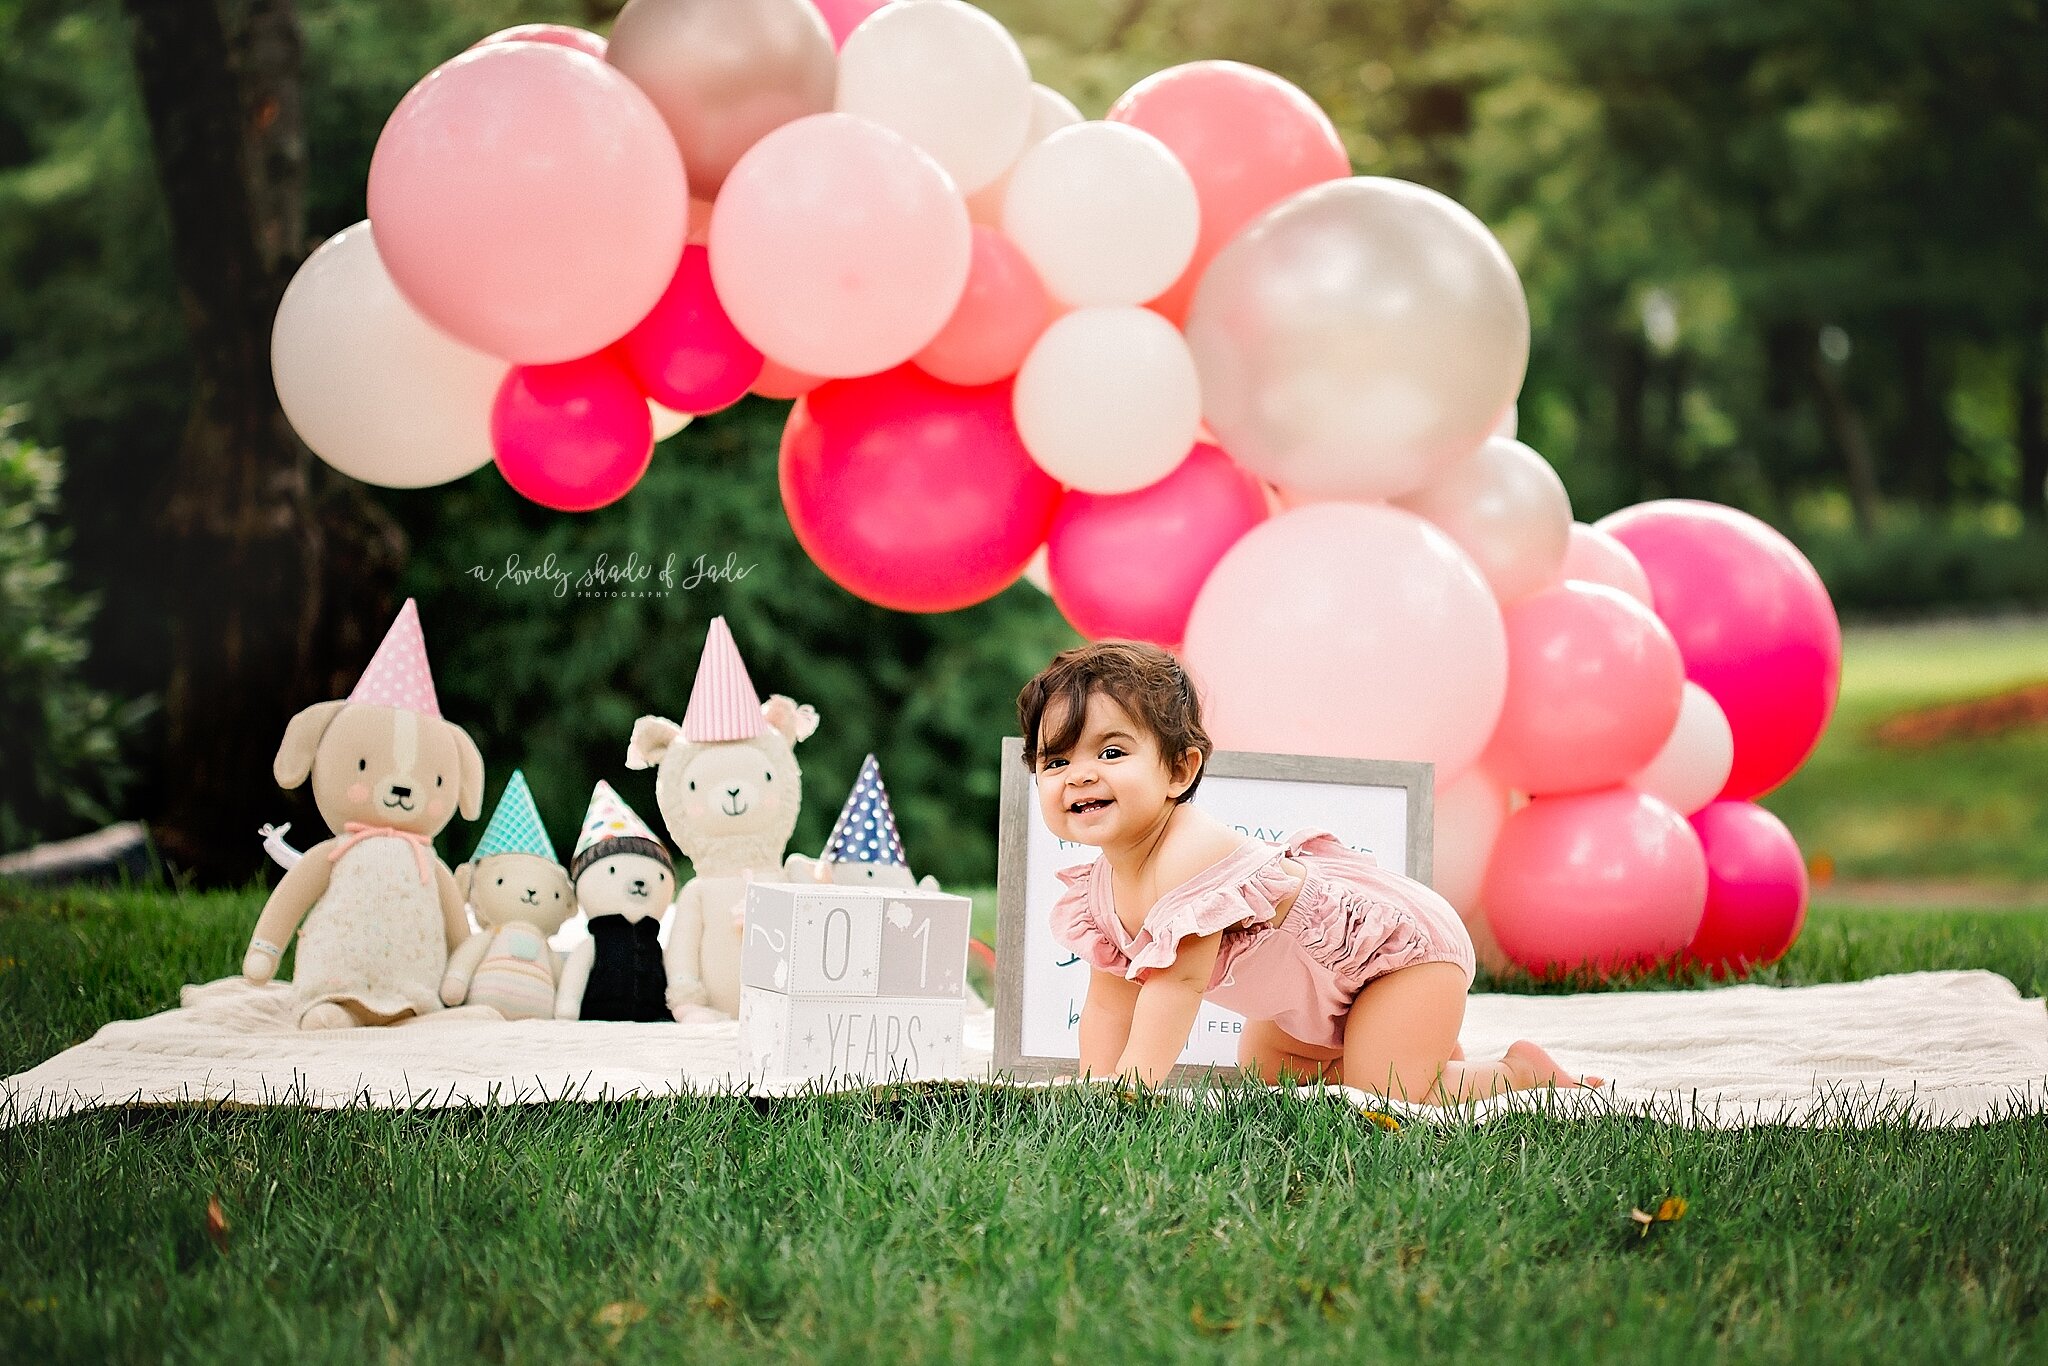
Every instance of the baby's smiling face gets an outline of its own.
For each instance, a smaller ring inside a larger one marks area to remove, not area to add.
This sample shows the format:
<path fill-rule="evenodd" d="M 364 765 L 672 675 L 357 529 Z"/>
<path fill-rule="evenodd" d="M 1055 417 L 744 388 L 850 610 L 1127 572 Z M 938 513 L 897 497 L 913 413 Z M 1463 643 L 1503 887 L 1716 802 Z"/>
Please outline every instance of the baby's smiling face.
<path fill-rule="evenodd" d="M 1064 840 L 1100 847 L 1123 843 L 1155 828 L 1188 784 L 1171 773 L 1156 739 L 1116 701 L 1100 691 L 1088 695 L 1080 739 L 1069 753 L 1040 753 L 1035 778 L 1041 813 L 1050 832 Z M 1041 718 L 1040 737 L 1057 733 L 1064 718 L 1054 706 Z"/>

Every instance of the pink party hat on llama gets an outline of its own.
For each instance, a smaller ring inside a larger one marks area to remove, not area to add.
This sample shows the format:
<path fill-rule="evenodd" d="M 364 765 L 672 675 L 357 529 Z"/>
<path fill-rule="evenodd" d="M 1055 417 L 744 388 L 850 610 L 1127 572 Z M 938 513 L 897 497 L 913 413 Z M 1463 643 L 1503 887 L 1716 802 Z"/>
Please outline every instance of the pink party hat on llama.
<path fill-rule="evenodd" d="M 765 727 L 761 704 L 727 624 L 722 616 L 711 620 L 682 728 L 683 739 L 695 743 L 743 740 L 758 735 Z"/>
<path fill-rule="evenodd" d="M 348 701 L 406 709 L 437 718 L 441 716 L 429 665 L 415 600 L 408 597 L 349 697 Z"/>

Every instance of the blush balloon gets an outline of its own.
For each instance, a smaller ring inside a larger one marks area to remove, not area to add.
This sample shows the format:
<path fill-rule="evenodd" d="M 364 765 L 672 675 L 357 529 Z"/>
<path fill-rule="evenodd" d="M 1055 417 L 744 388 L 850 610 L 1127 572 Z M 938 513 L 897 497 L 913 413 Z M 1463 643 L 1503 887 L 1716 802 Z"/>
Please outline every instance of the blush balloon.
<path fill-rule="evenodd" d="M 1638 560 L 1624 545 L 1607 532 L 1583 523 L 1574 522 L 1570 529 L 1568 545 L 1560 572 L 1560 578 L 1603 584 L 1626 593 L 1647 607 L 1655 608 L 1649 580 Z"/>
<path fill-rule="evenodd" d="M 559 364 L 515 367 L 501 385 L 492 414 L 492 433 L 497 463 L 507 482 L 529 499 L 558 511 L 582 512 L 604 506 L 627 494 L 647 468 L 653 448 L 653 420 L 646 400 L 626 370 L 608 353 Z"/>
<path fill-rule="evenodd" d="M 1707 866 L 1699 837 L 1681 815 L 1660 800 L 1624 787 L 1588 793 L 1537 798 L 1508 817 L 1496 842 L 1481 895 L 1489 925 L 1501 948 L 1519 965 L 1538 974 L 1587 967 L 1602 973 L 1659 962 L 1684 950 L 1700 926 L 1707 893 Z"/>
<path fill-rule="evenodd" d="M 1556 581 L 1566 553 L 1572 522 L 1570 500 L 1561 478 L 1543 457 L 1520 441 L 1491 437 L 1472 455 L 1456 463 L 1420 491 L 1398 500 L 1398 504 L 1420 514 L 1444 530 L 1474 559 L 1504 607 Z"/>
<path fill-rule="evenodd" d="M 1809 895 L 1808 875 L 1800 850 L 1786 826 L 1770 812 L 1749 802 L 1718 801 L 1698 812 L 1691 820 L 1704 849 L 1709 876 L 1705 913 L 1685 956 L 1711 969 L 1718 976 L 1744 976 L 1753 968 L 1775 962 L 1790 948 L 1803 926 Z"/>
<path fill-rule="evenodd" d="M 1686 681 L 1678 720 L 1671 734 L 1652 761 L 1629 780 L 1629 785 L 1665 800 L 1688 817 L 1709 804 L 1724 785 L 1733 762 L 1733 738 L 1725 717 L 1711 696 L 1696 683 Z"/>
<path fill-rule="evenodd" d="M 1642 769 L 1658 752 L 1678 721 L 1685 679 L 1677 647 L 1656 615 L 1613 588 L 1573 581 L 1532 594 L 1504 610 L 1509 657 L 1507 698 L 1487 755 L 1487 766 L 1515 789 L 1537 794 L 1570 793 L 1615 785 Z"/>
<path fill-rule="evenodd" d="M 708 251 L 699 245 L 686 247 L 674 278 L 650 313 L 625 336 L 618 349 L 645 395 L 675 411 L 696 414 L 710 413 L 739 400 L 759 376 L 764 358 L 736 329 L 717 298 L 711 276 Z"/>
<path fill-rule="evenodd" d="M 608 42 L 601 36 L 587 30 L 567 25 L 548 23 L 532 23 L 513 26 L 494 33 L 472 45 L 473 48 L 503 42 L 533 42 L 557 45 L 584 52 L 601 60 L 606 56 Z"/>
<path fill-rule="evenodd" d="M 1687 500 L 1666 500 L 1624 509 L 1597 524 L 1633 552 L 1650 580 L 1657 611 L 1675 638 L 1688 675 L 1720 704 L 1733 734 L 1734 759 L 1721 797 L 1744 800 L 1770 791 L 1790 776 L 1816 747 L 1836 704 L 1841 672 L 1841 629 L 1819 574 L 1792 543 L 1760 520 L 1728 507 Z"/>
<path fill-rule="evenodd" d="M 991 227 L 974 227 L 972 257 L 966 286 L 954 313 L 936 337 L 913 360 L 932 376 L 953 385 L 971 386 L 995 382 L 1014 374 L 1051 318 L 1051 304 L 1033 268 L 1020 249 Z"/>
<path fill-rule="evenodd" d="M 1148 487 L 1125 494 L 1100 495 L 1071 490 L 1062 500 L 1048 539 L 1048 565 L 1053 599 L 1076 630 L 1093 639 L 1119 638 L 1145 640 L 1170 648 L 1180 645 L 1194 601 L 1213 568 L 1230 547 L 1268 515 L 1262 485 L 1211 444 L 1197 444 L 1171 475 Z"/>
<path fill-rule="evenodd" d="M 780 482 L 785 508 L 800 543 L 829 578 L 861 598 L 900 611 L 947 612 L 983 601 L 1016 580 L 1047 536 L 1061 491 L 1030 459 L 1014 426 L 1009 384 L 965 388 L 945 385 L 911 365 L 881 375 L 823 384 L 793 407 L 780 448 Z"/>

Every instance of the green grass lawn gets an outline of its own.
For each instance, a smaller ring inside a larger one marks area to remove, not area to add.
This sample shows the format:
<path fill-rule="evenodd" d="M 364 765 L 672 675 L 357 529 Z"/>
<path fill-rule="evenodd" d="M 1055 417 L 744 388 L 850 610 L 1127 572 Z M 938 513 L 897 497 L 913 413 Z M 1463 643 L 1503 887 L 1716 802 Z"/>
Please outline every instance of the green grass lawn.
<path fill-rule="evenodd" d="M 1830 729 L 1805 767 L 1763 803 L 1784 819 L 1808 855 L 1828 854 L 1840 876 L 1851 878 L 1959 878 L 1995 883 L 2048 881 L 2048 729 L 2018 732 L 1996 740 L 1949 743 L 1922 749 L 1887 748 L 1871 740 L 1873 727 L 1904 710 L 1983 696 L 2048 678 L 2048 621 L 1851 630 L 1848 634 L 1840 704 Z"/>
<path fill-rule="evenodd" d="M 0 1360 L 722 1360 L 1195 1359 L 1637 1361 L 2016 1361 L 2048 1352 L 2048 1120 L 2011 1120 L 1970 1129 L 1681 1131 L 1638 1120 L 1510 1116 L 1485 1126 L 1379 1128 L 1343 1107 L 1256 1093 L 1213 1108 L 1115 1094 L 914 1087 L 770 1102 L 728 1098 L 420 1113 L 186 1108 L 100 1111 L 0 1133 Z M 116 1019 L 172 1006 L 180 984 L 234 971 L 260 897 L 90 891 L 52 898 L 0 892 L 0 1069 L 14 1073 Z M 1821 905 L 1775 981 L 1822 982 L 1924 967 L 1990 967 L 2037 995 L 2048 987 L 2048 912 L 1922 913 Z M 1628 1215 L 1676 1195 L 1685 1216 L 1642 1237 Z M 217 1200 L 227 1227 L 208 1233 L 208 1201 Z"/>

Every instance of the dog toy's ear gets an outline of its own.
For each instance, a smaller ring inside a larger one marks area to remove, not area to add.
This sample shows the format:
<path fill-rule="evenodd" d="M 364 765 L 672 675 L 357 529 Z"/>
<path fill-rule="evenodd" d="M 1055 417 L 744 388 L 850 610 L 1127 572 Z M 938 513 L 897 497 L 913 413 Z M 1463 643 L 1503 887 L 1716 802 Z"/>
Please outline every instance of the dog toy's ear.
<path fill-rule="evenodd" d="M 762 706 L 762 712 L 769 725 L 783 736 L 792 746 L 810 737 L 818 728 L 819 716 L 815 709 L 807 704 L 800 704 L 785 695 L 774 694 Z"/>
<path fill-rule="evenodd" d="M 680 732 L 680 727 L 673 721 L 665 717 L 650 715 L 637 718 L 631 733 L 625 765 L 628 769 L 641 770 L 657 766 Z"/>
<path fill-rule="evenodd" d="M 453 878 L 460 894 L 465 902 L 469 902 L 469 895 L 475 869 L 475 863 L 465 863 L 454 869 Z"/>
<path fill-rule="evenodd" d="M 345 700 L 333 700 L 314 704 L 299 712 L 290 722 L 273 762 L 273 775 L 279 786 L 287 790 L 301 786 L 310 774 L 321 738 L 336 716 L 350 704 Z"/>
<path fill-rule="evenodd" d="M 485 778 L 484 766 L 479 749 L 463 728 L 451 722 L 446 722 L 457 744 L 460 769 L 459 799 L 458 808 L 464 820 L 474 821 L 480 816 Z"/>

